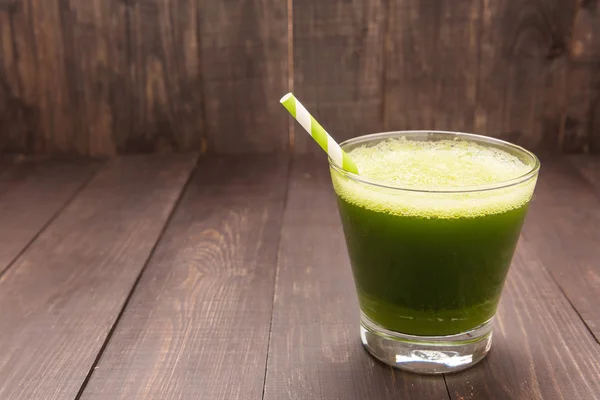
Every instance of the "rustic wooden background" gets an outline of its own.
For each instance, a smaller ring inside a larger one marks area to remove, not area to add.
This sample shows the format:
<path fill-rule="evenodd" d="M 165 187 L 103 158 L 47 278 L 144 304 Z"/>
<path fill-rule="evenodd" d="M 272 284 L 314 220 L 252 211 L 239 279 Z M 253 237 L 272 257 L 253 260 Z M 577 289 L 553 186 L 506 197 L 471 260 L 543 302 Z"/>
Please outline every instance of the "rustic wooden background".
<path fill-rule="evenodd" d="M 70 154 L 102 156 L 133 152 L 205 151 L 218 153 L 267 152 L 293 148 L 300 152 L 318 151 L 306 135 L 295 128 L 277 100 L 291 88 L 333 135 L 341 139 L 375 131 L 403 129 L 442 129 L 472 131 L 511 140 L 531 148 L 579 152 L 600 151 L 600 0 L 109 0 L 0 0 L 0 152 L 35 154 Z"/>

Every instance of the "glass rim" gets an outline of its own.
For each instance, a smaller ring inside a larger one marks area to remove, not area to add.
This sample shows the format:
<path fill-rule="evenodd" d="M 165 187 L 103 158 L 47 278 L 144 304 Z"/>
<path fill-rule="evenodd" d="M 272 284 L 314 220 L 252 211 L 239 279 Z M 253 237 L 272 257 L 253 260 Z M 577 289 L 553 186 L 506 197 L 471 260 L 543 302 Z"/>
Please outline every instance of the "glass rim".
<path fill-rule="evenodd" d="M 491 137 L 469 133 L 452 131 L 432 130 L 403 130 L 399 131 L 391 131 L 368 134 L 345 140 L 339 144 L 342 149 L 348 145 L 355 144 L 381 138 L 399 136 L 409 134 L 438 134 L 449 135 L 468 139 L 470 138 L 477 142 L 482 142 L 506 147 L 521 153 L 529 157 L 533 162 L 533 166 L 525 173 L 512 179 L 478 185 L 449 187 L 423 186 L 405 186 L 362 176 L 345 170 L 339 165 L 335 163 L 331 157 L 328 157 L 329 165 L 338 173 L 354 181 L 372 186 L 388 189 L 404 191 L 427 193 L 462 193 L 487 191 L 505 188 L 520 184 L 529 180 L 538 174 L 541 165 L 537 156 L 529 150 L 515 144 L 499 139 Z"/>

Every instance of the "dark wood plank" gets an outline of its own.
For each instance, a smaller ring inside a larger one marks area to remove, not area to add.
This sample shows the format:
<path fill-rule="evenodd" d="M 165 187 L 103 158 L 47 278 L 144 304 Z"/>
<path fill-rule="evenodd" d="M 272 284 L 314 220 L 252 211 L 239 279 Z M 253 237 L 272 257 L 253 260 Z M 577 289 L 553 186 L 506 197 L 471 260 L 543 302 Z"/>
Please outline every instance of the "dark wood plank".
<path fill-rule="evenodd" d="M 281 0 L 200 0 L 198 6 L 202 19 L 200 29 L 206 115 L 208 147 L 210 151 L 227 153 L 279 151 L 288 147 L 288 121 L 286 113 L 279 103 L 279 99 L 288 91 L 287 38 L 287 3 Z"/>
<path fill-rule="evenodd" d="M 401 372 L 376 361 L 367 354 L 360 343 L 358 306 L 338 213 L 326 163 L 322 157 L 304 156 L 295 161 L 292 171 L 288 201 L 284 217 L 281 239 L 265 393 L 264 399 L 275 400 L 284 398 L 303 399 L 448 399 L 447 391 L 442 377 L 427 377 Z"/>
<path fill-rule="evenodd" d="M 0 150 L 26 153 L 111 155 L 117 152 L 195 150 L 207 145 L 216 152 L 274 151 L 284 149 L 288 143 L 287 121 L 276 100 L 289 89 L 288 79 L 309 108 L 339 140 L 383 129 L 431 128 L 474 131 L 507 139 L 532 148 L 561 146 L 569 152 L 600 148 L 600 102 L 599 13 L 598 0 L 463 1 L 401 0 L 391 2 L 359 0 L 307 0 L 293 4 L 294 49 L 288 47 L 287 2 L 276 0 L 220 1 L 160 0 L 1 0 L 0 13 Z M 301 152 L 319 152 L 304 133 L 298 131 L 296 147 Z"/>
<path fill-rule="evenodd" d="M 385 130 L 420 129 L 438 129 L 470 132 L 474 130 L 476 105 L 478 100 L 478 84 L 481 49 L 482 2 L 478 0 L 459 1 L 449 0 L 398 0 L 389 2 L 389 29 L 387 35 L 385 82 Z"/>
<path fill-rule="evenodd" d="M 531 148 L 557 148 L 563 123 L 567 41 L 570 33 L 574 10 L 573 1 L 559 0 L 514 2 L 509 0 L 487 2 L 473 1 L 399 0 L 390 3 L 390 18 L 387 42 L 385 81 L 385 130 L 410 129 L 434 129 L 470 131 L 506 139 Z"/>
<path fill-rule="evenodd" d="M 71 153 L 96 156 L 113 155 L 119 152 L 183 151 L 200 150 L 204 121 L 196 2 L 189 0 L 153 1 L 149 0 L 127 2 L 119 0 L 71 0 L 59 1 L 34 0 L 11 2 L 10 6 L 0 7 L 0 19 L 3 38 L 0 47 L 0 123 L 3 134 L 0 144 L 4 150 L 32 153 Z"/>
<path fill-rule="evenodd" d="M 129 82 L 129 36 L 126 11 L 126 2 L 119 0 L 67 0 L 59 1 L 61 14 L 60 27 L 62 31 L 62 39 L 68 51 L 65 55 L 65 60 L 68 90 L 72 100 L 69 118 L 74 121 L 77 140 L 83 141 L 84 147 L 73 150 L 82 155 L 101 156 L 111 156 L 120 151 L 135 151 L 140 149 L 131 144 L 127 147 L 121 144 L 132 130 L 131 105 L 134 101 Z"/>
<path fill-rule="evenodd" d="M 600 347 L 546 270 L 545 265 L 538 256 L 537 244 L 526 234 L 521 240 L 504 290 L 498 315 L 494 327 L 492 350 L 486 359 L 471 369 L 455 375 L 447 375 L 446 380 L 454 399 L 537 399 L 542 400 L 563 399 L 584 400 L 600 398 Z M 546 218 L 555 219 L 557 214 L 548 214 Z M 538 221 L 534 212 L 530 222 Z"/>
<path fill-rule="evenodd" d="M 83 394 L 82 399 L 262 399 L 272 305 L 278 240 L 287 180 L 288 162 L 283 158 L 268 156 L 230 156 L 223 158 L 207 158 L 201 162 L 163 238 L 143 276 L 112 338 Z"/>
<path fill-rule="evenodd" d="M 566 159 L 557 157 L 542 158 L 542 169 L 530 210 L 523 231 L 523 235 L 531 248 L 551 274 L 597 339 L 600 341 L 600 254 L 600 199 L 594 192 L 593 188 Z"/>
<path fill-rule="evenodd" d="M 121 151 L 147 151 L 200 150 L 204 129 L 204 103 L 200 55 L 198 2 L 194 0 L 134 0 L 128 2 L 129 6 L 128 12 L 130 28 L 131 74 L 128 81 L 133 103 L 133 125 L 130 131 L 119 131 L 116 140 Z"/>
<path fill-rule="evenodd" d="M 32 31 L 31 40 L 27 45 L 32 49 L 32 59 L 34 67 L 34 75 L 22 76 L 21 81 L 23 86 L 35 93 L 34 103 L 39 120 L 36 134 L 34 151 L 38 153 L 72 153 L 84 154 L 88 143 L 86 135 L 79 135 L 78 118 L 74 118 L 73 110 L 77 109 L 80 93 L 72 88 L 69 78 L 69 73 L 75 62 L 74 54 L 71 41 L 73 37 L 68 37 L 62 20 L 63 14 L 63 9 L 60 1 L 30 0 L 28 6 L 22 8 L 28 23 L 21 25 L 21 30 L 28 30 Z"/>
<path fill-rule="evenodd" d="M 37 75 L 38 61 L 43 56 L 37 54 L 36 47 L 35 33 L 32 25 L 39 22 L 32 16 L 32 2 L 26 1 L 4 1 L 0 7 L 0 137 L 0 151 L 21 152 L 32 152 L 39 144 L 40 130 L 50 130 L 52 126 L 40 127 L 41 121 L 40 92 L 48 82 L 40 82 L 44 77 Z M 44 59 L 50 66 L 51 60 Z M 57 99 L 57 105 L 62 99 Z"/>
<path fill-rule="evenodd" d="M 190 173 L 197 157 L 188 155 L 184 156 L 119 158 L 108 163 L 73 201 L 0 279 L 0 399 L 71 399 L 75 398 L 151 251 Z"/>
<path fill-rule="evenodd" d="M 520 0 L 483 1 L 481 24 L 481 43 L 475 124 L 476 132 L 505 139 L 532 149 L 544 148 L 557 149 L 561 139 L 565 106 L 565 89 L 568 43 L 575 11 L 575 2 L 570 0 Z"/>
<path fill-rule="evenodd" d="M 600 114 L 600 3 L 596 0 L 578 0 L 569 52 L 569 66 L 567 86 L 567 107 L 565 119 L 565 136 L 563 150 L 571 152 L 587 152 L 592 148 L 596 151 L 600 151 L 600 118 L 596 117 Z"/>
<path fill-rule="evenodd" d="M 298 98 L 334 138 L 339 141 L 364 134 L 381 131 L 383 127 L 383 102 L 384 36 L 386 24 L 384 0 L 303 0 L 293 2 L 294 91 Z M 317 153 L 321 151 L 298 125 L 295 130 L 295 147 L 299 153 L 310 152 Z"/>
<path fill-rule="evenodd" d="M 113 155 L 116 150 L 113 135 L 115 131 L 123 131 L 131 125 L 127 115 L 128 97 L 125 91 L 127 38 L 123 1 L 117 0 L 78 0 L 56 1 L 37 0 L 25 1 L 7 2 L 0 10 L 0 22 L 2 38 L 0 49 L 0 126 L 1 133 L 0 150 L 23 153 L 54 154 L 70 153 L 85 155 Z"/>
<path fill-rule="evenodd" d="M 0 274 L 7 268 L 45 226 L 60 212 L 67 203 L 92 176 L 98 167 L 98 163 L 88 162 L 67 163 L 63 162 L 26 162 L 9 166 L 1 165 L 3 170 L 0 174 L 0 237 Z"/>
<path fill-rule="evenodd" d="M 18 74 L 15 59 L 15 49 L 12 32 L 13 30 L 13 17 L 15 5 L 5 1 L 0 1 L 0 133 L 0 151 L 20 149 L 21 150 L 25 147 L 25 143 L 27 139 L 27 123 L 23 114 L 24 110 L 22 101 L 15 95 L 14 91 L 18 89 L 15 84 Z"/>

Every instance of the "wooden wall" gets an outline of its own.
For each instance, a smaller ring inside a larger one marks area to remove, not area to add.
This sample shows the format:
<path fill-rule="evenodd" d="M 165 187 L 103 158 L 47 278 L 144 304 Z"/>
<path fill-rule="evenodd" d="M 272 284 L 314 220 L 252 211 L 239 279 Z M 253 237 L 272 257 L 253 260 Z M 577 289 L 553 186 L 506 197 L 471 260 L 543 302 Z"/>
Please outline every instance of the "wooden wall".
<path fill-rule="evenodd" d="M 293 125 L 277 101 L 291 88 L 335 138 L 342 139 L 370 132 L 403 129 L 441 129 L 471 131 L 512 140 L 535 150 L 540 148 L 573 152 L 600 151 L 600 0 L 112 0 L 0 0 L 0 151 L 14 153 L 104 155 L 132 152 L 204 151 L 215 152 L 268 152 L 293 148 L 300 153 L 318 151 L 300 127 Z"/>

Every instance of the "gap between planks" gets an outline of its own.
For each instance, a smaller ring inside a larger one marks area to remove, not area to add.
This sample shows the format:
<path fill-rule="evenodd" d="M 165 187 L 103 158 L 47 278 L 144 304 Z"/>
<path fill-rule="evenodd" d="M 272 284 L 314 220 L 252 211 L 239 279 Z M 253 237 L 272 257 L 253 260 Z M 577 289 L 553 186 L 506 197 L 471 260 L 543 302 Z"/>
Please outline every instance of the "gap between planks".
<path fill-rule="evenodd" d="M 195 398 L 201 395 L 207 398 L 261 398 L 264 385 L 264 376 L 273 303 L 272 292 L 275 279 L 275 263 L 289 167 L 289 157 L 255 156 L 210 157 L 211 161 L 201 163 L 141 279 L 82 395 L 81 399 L 126 398 Z"/>
<path fill-rule="evenodd" d="M 98 353 L 83 382 L 75 398 L 75 400 L 81 399 L 85 389 L 108 344 L 112 338 L 113 334 L 121 319 L 133 295 L 136 290 L 143 275 L 146 269 L 165 233 L 194 175 L 196 169 L 202 156 L 198 156 L 189 174 L 187 179 L 182 187 L 177 199 L 174 204 L 152 248 L 126 298 Z"/>
<path fill-rule="evenodd" d="M 0 345 L 4 347 L 2 362 L 11 368 L 1 369 L 0 397 L 14 398 L 14 396 L 37 397 L 42 390 L 46 399 L 63 398 L 58 396 L 76 396 L 117 317 L 161 231 L 197 160 L 197 156 L 185 155 L 121 157 L 108 161 L 18 260 L 16 264 L 3 276 L 0 303 L 6 323 L 0 333 Z M 20 384 L 33 376 L 37 377 L 37 384 L 24 386 Z M 36 333 L 44 331 L 44 341 L 29 339 L 39 337 Z M 53 368 L 48 368 L 51 359 Z"/>
<path fill-rule="evenodd" d="M 263 387 L 261 399 L 264 400 L 266 388 L 268 364 L 271 344 L 272 336 L 273 321 L 275 305 L 277 283 L 279 275 L 279 270 L 278 266 L 280 261 L 281 255 L 280 248 L 283 229 L 283 223 L 285 214 L 288 204 L 290 188 L 291 172 L 294 158 L 293 153 L 293 149 L 289 149 L 292 153 L 288 159 L 287 168 L 286 185 L 282 210 L 281 209 L 279 233 L 277 243 L 277 256 L 275 266 L 275 271 L 273 283 L 273 293 L 271 314 L 271 318 L 269 324 L 269 334 L 267 348 L 267 353 L 265 359 Z M 294 0 L 288 0 L 289 4 Z M 293 142 L 289 142 L 293 145 Z"/>
<path fill-rule="evenodd" d="M 22 229 L 21 217 L 27 213 L 28 223 L 33 219 L 35 225 L 22 238 L 18 238 L 13 250 L 14 254 L 0 261 L 0 280 L 33 243 L 72 202 L 94 177 L 102 167 L 103 163 L 93 161 L 82 163 L 77 162 L 77 170 L 73 171 L 70 164 L 64 162 L 40 161 L 29 160 L 25 161 L 13 160 L 0 160 L 0 179 L 17 180 L 18 184 L 7 189 L 8 195 L 17 196 L 12 200 L 17 202 L 20 206 L 27 205 L 27 200 L 32 199 L 31 193 L 27 191 L 23 192 L 23 187 L 27 188 L 28 184 L 35 192 L 34 202 L 43 201 L 45 206 L 50 208 L 45 212 L 31 213 L 31 209 L 18 210 L 11 210 L 18 220 L 11 222 L 20 225 L 18 227 L 8 224 L 11 231 L 11 240 L 15 240 L 14 232 L 16 228 Z M 48 185 L 52 185 L 52 198 L 44 196 L 45 192 L 42 188 Z M 13 208 L 16 204 L 11 204 L 11 198 L 2 200 L 9 203 L 8 208 Z M 7 176 L 15 173 L 16 177 Z M 65 174 L 70 176 L 65 180 Z M 4 241 L 3 246 L 8 245 Z M 6 203 L 1 205 L 7 207 Z M 59 178 L 59 182 L 54 181 Z"/>

